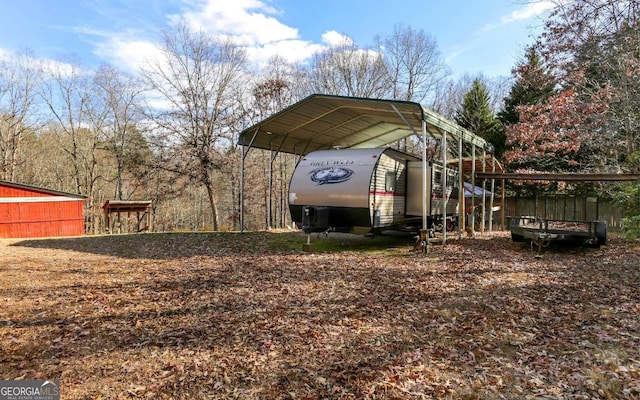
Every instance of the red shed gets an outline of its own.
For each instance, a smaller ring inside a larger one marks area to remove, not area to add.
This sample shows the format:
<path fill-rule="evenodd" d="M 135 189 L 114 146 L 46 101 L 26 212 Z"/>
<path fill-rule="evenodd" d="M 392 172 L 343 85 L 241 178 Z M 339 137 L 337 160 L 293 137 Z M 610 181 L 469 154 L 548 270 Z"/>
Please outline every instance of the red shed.
<path fill-rule="evenodd" d="M 23 238 L 69 236 L 76 236 L 83 235 L 85 231 L 84 224 L 84 206 L 85 196 L 68 193 L 0 180 L 0 238 Z"/>

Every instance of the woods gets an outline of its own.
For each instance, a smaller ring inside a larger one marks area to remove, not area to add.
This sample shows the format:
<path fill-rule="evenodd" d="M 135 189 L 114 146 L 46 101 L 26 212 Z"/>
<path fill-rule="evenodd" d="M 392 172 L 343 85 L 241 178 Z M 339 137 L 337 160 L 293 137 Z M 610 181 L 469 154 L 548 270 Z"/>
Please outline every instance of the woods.
<path fill-rule="evenodd" d="M 87 233 L 104 232 L 100 207 L 106 199 L 144 199 L 153 201 L 153 226 L 160 231 L 185 230 L 240 230 L 240 170 L 243 157 L 247 174 L 244 190 L 246 201 L 244 229 L 266 229 L 290 226 L 287 207 L 287 186 L 297 157 L 276 152 L 252 151 L 245 155 L 236 142 L 239 131 L 313 93 L 318 93 L 416 101 L 471 130 L 488 140 L 509 172 L 637 172 L 636 160 L 640 142 L 640 36 L 638 28 L 639 1 L 576 0 L 558 3 L 545 22 L 543 33 L 523 51 L 522 59 L 515 62 L 512 77 L 451 76 L 435 39 L 426 31 L 398 24 L 392 32 L 378 35 L 371 46 L 348 40 L 319 49 L 306 64 L 293 64 L 275 56 L 264 67 L 252 64 L 241 44 L 230 39 L 213 38 L 182 23 L 158 37 L 156 58 L 150 59 L 135 73 L 126 72 L 111 64 L 92 70 L 71 57 L 44 61 L 28 50 L 0 61 L 0 179 L 87 195 Z M 595 184 L 576 186 L 563 184 L 509 185 L 509 192 L 520 194 L 575 190 L 613 197 L 619 190 Z M 393 146 L 411 152 L 417 144 L 408 139 Z"/>

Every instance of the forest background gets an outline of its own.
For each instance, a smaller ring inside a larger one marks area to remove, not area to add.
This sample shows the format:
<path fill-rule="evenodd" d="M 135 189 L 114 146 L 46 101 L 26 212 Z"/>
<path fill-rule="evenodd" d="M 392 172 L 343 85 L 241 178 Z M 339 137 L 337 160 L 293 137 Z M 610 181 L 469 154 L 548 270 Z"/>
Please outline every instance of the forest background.
<path fill-rule="evenodd" d="M 559 0 L 547 18 L 542 34 L 528 46 L 512 70 L 512 77 L 463 76 L 453 81 L 435 40 L 428 32 L 398 24 L 390 34 L 379 34 L 371 45 L 364 46 L 348 40 L 317 52 L 306 64 L 292 64 L 274 56 L 265 69 L 249 64 L 244 48 L 233 41 L 214 39 L 182 22 L 162 35 L 158 58 L 151 60 L 135 75 L 106 64 L 92 71 L 73 58 L 43 63 L 28 49 L 10 59 L 0 59 L 0 179 L 86 195 L 87 234 L 104 232 L 102 205 L 106 200 L 152 199 L 153 230 L 240 230 L 239 187 L 242 148 L 236 144 L 239 132 L 312 93 L 417 101 L 492 142 L 494 153 L 509 171 L 640 173 L 640 31 L 638 27 L 640 0 Z M 295 156 L 251 149 L 245 161 L 245 229 L 257 230 L 291 226 L 287 203 L 288 183 L 297 160 Z M 585 193 L 614 198 L 626 207 L 629 223 L 640 223 L 640 184 L 611 185 L 519 182 L 508 187 L 510 194 Z M 422 145 L 409 139 L 393 146 L 410 153 Z"/>

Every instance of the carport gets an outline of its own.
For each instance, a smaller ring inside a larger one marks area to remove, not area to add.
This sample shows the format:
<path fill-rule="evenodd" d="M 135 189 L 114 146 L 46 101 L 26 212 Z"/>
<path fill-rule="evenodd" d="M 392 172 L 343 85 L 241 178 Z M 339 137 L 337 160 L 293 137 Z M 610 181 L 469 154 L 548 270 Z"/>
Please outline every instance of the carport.
<path fill-rule="evenodd" d="M 493 157 L 490 144 L 478 136 L 415 102 L 337 96 L 314 94 L 249 127 L 240 133 L 239 142 L 242 146 L 240 228 L 244 230 L 244 189 L 245 159 L 251 149 L 256 148 L 271 151 L 271 165 L 280 152 L 303 156 L 315 150 L 325 150 L 337 148 L 370 148 L 383 147 L 409 136 L 416 136 L 422 145 L 423 185 L 423 200 L 427 197 L 426 188 L 427 144 L 435 143 L 439 151 L 439 161 L 460 171 L 459 177 L 460 199 L 464 199 L 463 175 L 469 174 L 474 186 L 476 169 L 484 171 L 503 171 L 501 167 Z M 427 221 L 426 201 L 423 201 L 422 224 L 426 229 Z M 446 187 L 446 174 L 442 174 L 442 186 Z M 446 206 L 442 206 L 443 220 L 446 216 Z M 447 241 L 445 231 L 442 240 Z M 464 221 L 459 225 L 464 226 Z"/>

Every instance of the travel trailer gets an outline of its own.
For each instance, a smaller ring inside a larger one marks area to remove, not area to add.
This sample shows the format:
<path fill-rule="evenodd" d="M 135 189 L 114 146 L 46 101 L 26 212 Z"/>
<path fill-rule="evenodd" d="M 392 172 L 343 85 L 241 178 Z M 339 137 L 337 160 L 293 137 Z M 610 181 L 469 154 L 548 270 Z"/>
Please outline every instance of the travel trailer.
<path fill-rule="evenodd" d="M 422 161 L 414 156 L 388 148 L 373 148 L 369 149 L 343 149 L 314 151 L 303 157 L 298 163 L 292 176 L 289 193 L 289 205 L 293 222 L 306 233 L 335 231 L 362 234 L 376 234 L 386 230 L 408 230 L 417 232 L 422 226 L 422 212 L 423 187 Z M 458 180 L 457 170 L 446 169 L 447 190 L 443 191 L 441 186 L 443 169 L 439 164 L 427 163 L 427 192 L 426 205 L 428 224 L 440 231 L 445 224 L 450 229 L 456 229 L 458 209 Z M 442 220 L 442 201 L 446 201 L 446 224 Z"/>

